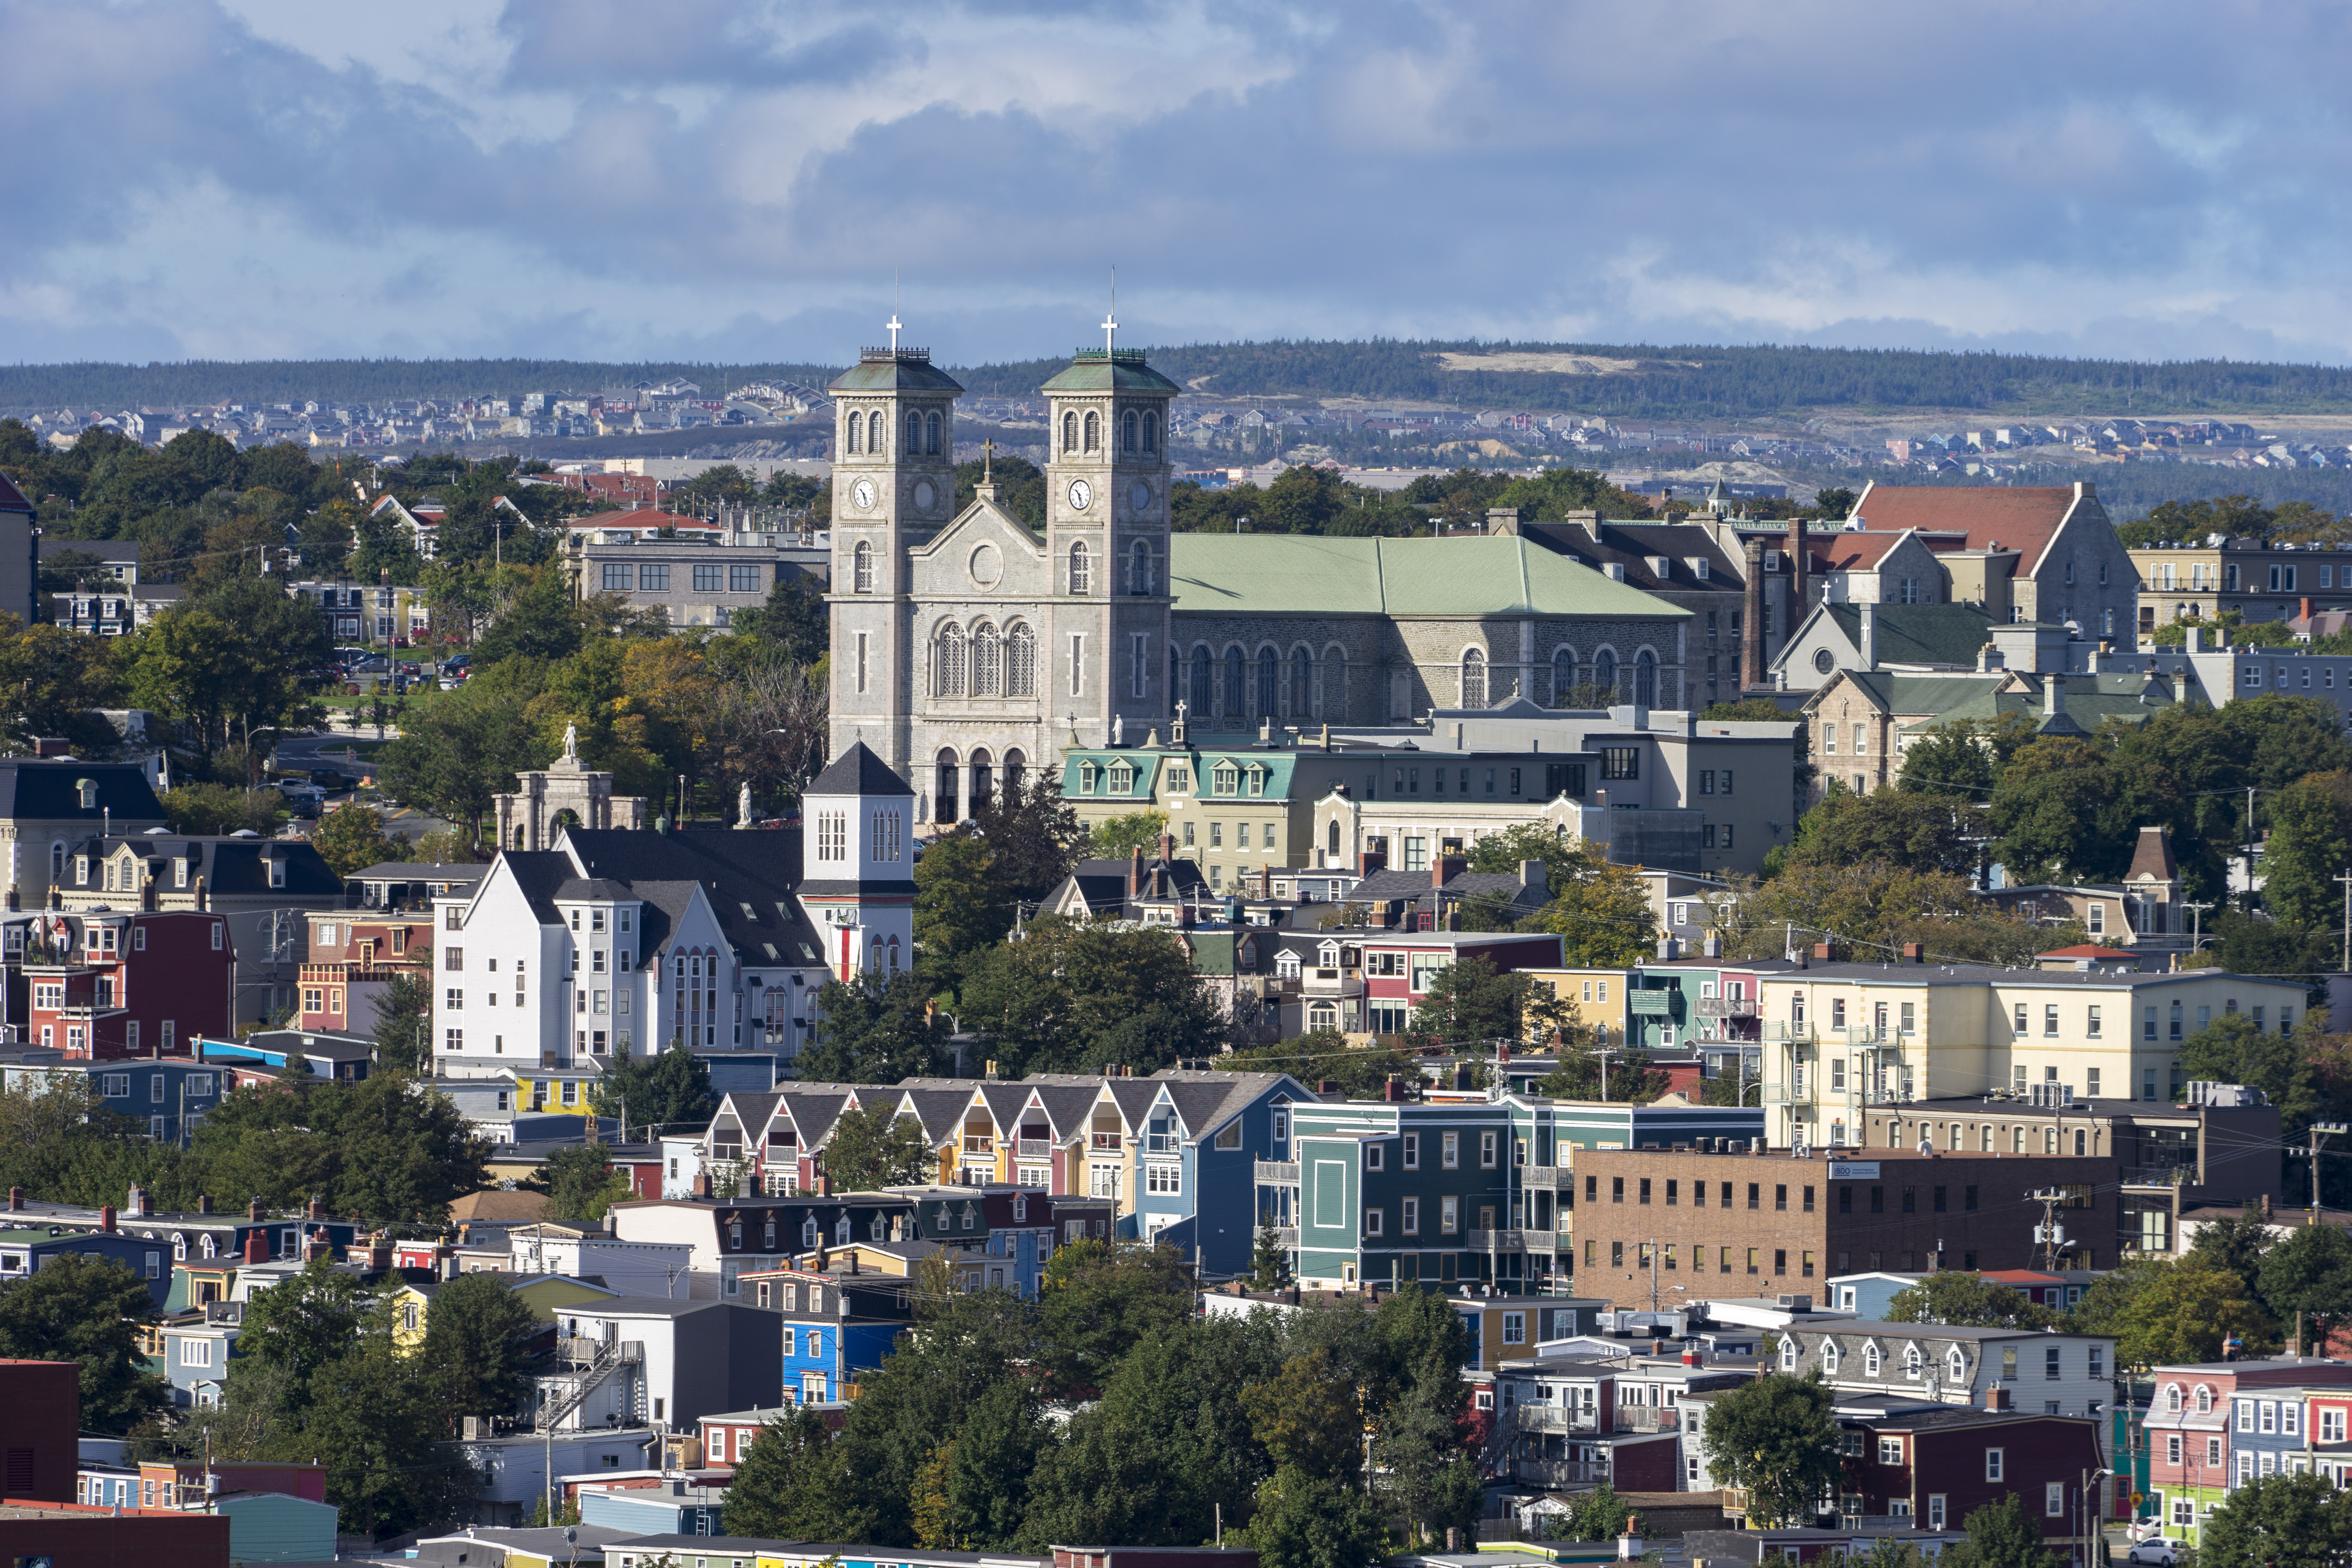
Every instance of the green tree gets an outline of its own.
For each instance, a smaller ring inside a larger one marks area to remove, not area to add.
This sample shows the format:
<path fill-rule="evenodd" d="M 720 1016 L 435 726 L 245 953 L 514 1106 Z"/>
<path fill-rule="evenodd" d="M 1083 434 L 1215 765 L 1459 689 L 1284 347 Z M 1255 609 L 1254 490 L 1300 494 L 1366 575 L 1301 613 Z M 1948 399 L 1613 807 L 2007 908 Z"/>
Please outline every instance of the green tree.
<path fill-rule="evenodd" d="M 971 970 L 958 995 L 961 1020 L 989 1034 L 990 1053 L 1014 1074 L 1042 1071 L 1091 1072 L 1121 1063 L 1142 1074 L 1173 1059 L 1213 1057 L 1223 1042 L 1224 1022 L 1198 983 L 1192 960 L 1171 930 L 1041 917 L 1028 923 L 1021 940 L 990 948 Z"/>
<path fill-rule="evenodd" d="M 1606 1058 L 1594 1049 L 1571 1044 L 1559 1050 L 1557 1068 L 1534 1084 L 1534 1093 L 1563 1100 L 1647 1104 L 1666 1092 L 1671 1080 L 1668 1073 L 1650 1067 L 1650 1053 L 1637 1047 L 1617 1051 Z"/>
<path fill-rule="evenodd" d="M 1881 790 L 1860 795 L 1834 787 L 1801 820 L 1789 858 L 1842 864 L 1881 861 L 1890 865 L 1965 875 L 1974 868 L 1978 852 L 1968 837 L 1979 829 L 1947 796 L 1904 790 Z"/>
<path fill-rule="evenodd" d="M 2114 1335 L 2119 1364 L 2137 1367 L 2218 1360 L 2228 1337 L 2242 1337 L 2250 1351 L 2273 1341 L 2272 1325 L 2249 1284 L 2239 1277 L 2193 1254 L 2181 1259 L 2130 1258 L 2095 1283 L 2069 1315 L 2073 1331 Z"/>
<path fill-rule="evenodd" d="M 828 611 L 823 594 L 809 579 L 781 570 L 766 600 L 760 606 L 735 611 L 729 628 L 734 635 L 767 641 L 793 664 L 810 665 L 827 656 L 829 646 Z"/>
<path fill-rule="evenodd" d="M 707 1063 L 676 1040 L 652 1057 L 618 1054 L 591 1092 L 591 1105 L 598 1116 L 625 1117 L 627 1128 L 651 1136 L 666 1128 L 698 1125 L 707 1121 L 719 1104 Z"/>
<path fill-rule="evenodd" d="M 887 1102 L 878 1100 L 873 1104 L 850 1108 L 840 1114 L 823 1149 L 824 1167 L 836 1190 L 846 1192 L 874 1191 L 887 1186 L 925 1181 L 932 1162 L 932 1153 L 919 1121 L 912 1115 L 898 1115 Z"/>
<path fill-rule="evenodd" d="M 1188 1317 L 1192 1308 L 1192 1280 L 1182 1260 L 1171 1248 L 1087 1238 L 1056 1249 L 1041 1283 L 1036 1310 L 1042 1356 L 1058 1389 L 1098 1390 L 1121 1357 L 1141 1340 Z"/>
<path fill-rule="evenodd" d="M 386 837 L 382 814 L 353 800 L 326 813 L 310 840 L 338 877 L 346 877 L 364 868 L 406 858 L 406 842 Z"/>
<path fill-rule="evenodd" d="M 454 1414 L 496 1415 L 518 1410 L 531 1389 L 535 1358 L 530 1353 L 530 1342 L 542 1326 L 505 1275 L 484 1272 L 462 1275 L 440 1284 L 432 1300 L 419 1355 L 423 1365 L 441 1384 L 439 1394 L 445 1408 Z"/>
<path fill-rule="evenodd" d="M 1420 1379 L 1385 1412 L 1380 1423 L 1373 1458 L 1381 1479 L 1381 1492 L 1423 1538 L 1442 1542 L 1446 1528 L 1459 1528 L 1468 1539 L 1483 1500 L 1483 1486 L 1475 1460 L 1465 1450 L 1462 1386 L 1458 1379 Z"/>
<path fill-rule="evenodd" d="M 1469 868 L 1482 873 L 1519 875 L 1526 861 L 1542 864 L 1549 899 L 1542 910 L 1523 923 L 1528 928 L 1563 937 L 1564 962 L 1572 966 L 1628 966 L 1655 949 L 1655 920 L 1637 871 L 1612 864 L 1583 842 L 1569 840 L 1562 832 L 1540 824 L 1517 824 L 1504 831 L 1478 838 L 1469 857 Z M 1465 903 L 1465 924 L 1475 928 L 1502 929 L 1508 924 L 1498 906 L 1489 908 L 1474 900 Z"/>
<path fill-rule="evenodd" d="M 1964 1568 L 2062 1568 L 2064 1561 L 2046 1545 L 2040 1523 L 2028 1514 L 2018 1493 L 2011 1492 L 1997 1503 L 1987 1503 L 1970 1511 L 1962 1523 L 1967 1538 L 1959 1552 Z"/>
<path fill-rule="evenodd" d="M 2039 1329 L 2057 1326 L 2062 1315 L 2032 1301 L 2024 1293 L 1967 1270 L 1945 1270 L 1933 1273 L 1895 1294 L 1885 1313 L 1886 1321 L 1935 1323 L 1953 1326 L 2012 1329 Z"/>
<path fill-rule="evenodd" d="M 297 1420 L 283 1424 L 265 1443 L 265 1458 L 315 1459 L 327 1470 L 327 1500 L 338 1505 L 343 1532 L 372 1534 L 404 1532 L 451 1516 L 469 1502 L 481 1479 L 446 1440 L 452 1425 L 432 1380 L 419 1378 L 411 1361 L 394 1352 L 382 1314 L 362 1338 L 312 1380 L 310 1400 Z"/>
<path fill-rule="evenodd" d="M 1087 836 L 1074 810 L 1062 797 L 1058 777 L 1043 768 L 1033 768 L 1018 779 L 1008 779 L 958 830 L 978 835 L 990 847 L 994 873 L 1011 897 L 1032 902 L 1042 900 L 1068 875 Z"/>
<path fill-rule="evenodd" d="M 541 566 L 511 597 L 475 646 L 478 665 L 494 665 L 514 655 L 539 660 L 562 659 L 579 651 L 586 635 L 582 607 L 574 603 L 565 571 L 558 565 Z"/>
<path fill-rule="evenodd" d="M 157 1312 L 152 1291 L 128 1268 L 110 1258 L 67 1253 L 48 1259 L 33 1273 L 0 1288 L 0 1358 L 78 1363 L 81 1424 L 86 1430 L 117 1435 L 167 1402 L 164 1381 L 147 1370 L 138 1349 L 135 1325 L 155 1321 Z"/>
<path fill-rule="evenodd" d="M 2280 1111 L 2284 1130 L 2290 1145 L 2318 1110 L 2318 1096 L 2305 1039 L 2291 1035 L 2266 1032 L 2243 1013 L 2225 1013 L 2205 1028 L 2191 1034 L 2180 1047 L 2180 1065 L 2188 1080 L 2233 1083 L 2259 1089 Z"/>
<path fill-rule="evenodd" d="M 1216 1069 L 1241 1072 L 1287 1073 L 1307 1087 L 1331 1082 L 1349 1099 L 1380 1098 L 1391 1078 L 1398 1080 L 1407 1096 L 1418 1099 L 1421 1086 L 1420 1060 L 1396 1039 L 1353 1047 L 1339 1030 L 1328 1027 L 1311 1030 L 1295 1038 L 1228 1052 L 1210 1059 Z"/>
<path fill-rule="evenodd" d="M 1496 1041 L 1521 1041 L 1527 1038 L 1525 1011 L 1530 978 L 1518 973 L 1499 973 L 1490 961 L 1475 956 L 1456 962 L 1429 977 L 1421 1005 L 1415 1009 L 1408 1037 L 1413 1041 L 1463 1050 L 1474 1050 Z"/>
<path fill-rule="evenodd" d="M 960 832 L 942 836 L 917 860 L 912 872 L 917 889 L 913 918 L 918 968 L 932 988 L 959 993 L 970 969 L 981 954 L 1002 941 L 1013 925 L 1015 898 L 998 871 L 993 847 L 974 834 Z"/>
<path fill-rule="evenodd" d="M 1360 1489 L 1284 1465 L 1257 1489 L 1255 1513 L 1246 1530 L 1235 1535 L 1255 1550 L 1263 1568 L 1366 1568 L 1388 1558 L 1390 1539 L 1379 1508 Z"/>
<path fill-rule="evenodd" d="M 313 1083 L 279 1089 L 245 1089 L 227 1098 L 198 1125 L 194 1151 L 218 1188 L 256 1194 L 275 1207 L 292 1207 L 321 1196 L 337 1214 L 362 1215 L 375 1224 L 438 1226 L 454 1199 L 486 1184 L 485 1145 L 447 1097 L 398 1073 L 385 1073 L 353 1083 Z"/>
<path fill-rule="evenodd" d="M 2339 1226 L 2310 1225 L 2299 1227 L 2271 1247 L 2260 1265 L 2257 1285 L 2266 1308 L 2280 1323 L 2296 1322 L 2305 1346 L 2325 1346 L 2335 1330 L 2352 1317 L 2352 1240 Z"/>
<path fill-rule="evenodd" d="M 1096 824 L 1089 836 L 1086 853 L 1095 858 L 1127 859 L 1134 849 L 1142 849 L 1149 858 L 1156 855 L 1160 837 L 1168 831 L 1169 818 L 1166 813 L 1152 809 L 1112 816 Z"/>
<path fill-rule="evenodd" d="M 611 1204 L 632 1195 L 627 1177 L 613 1166 L 607 1147 L 597 1142 L 559 1148 L 548 1156 L 541 1173 L 522 1183 L 527 1190 L 549 1194 L 546 1218 L 567 1222 L 601 1221 Z"/>
<path fill-rule="evenodd" d="M 2196 1557 L 2200 1568 L 2342 1568 L 2352 1560 L 2352 1493 L 2337 1489 L 2321 1475 L 2279 1474 L 2240 1483 L 2210 1515 L 2200 1530 Z"/>
<path fill-rule="evenodd" d="M 1929 727 L 1903 750 L 1898 786 L 1903 791 L 1945 796 L 1979 808 L 1989 803 L 2001 772 L 2020 747 L 2033 737 L 2032 721 L 2021 714 L 2004 714 L 1995 721 L 1957 720 Z"/>
<path fill-rule="evenodd" d="M 842 1451 L 833 1445 L 824 1417 L 813 1408 L 803 1406 L 765 1423 L 737 1466 L 726 1493 L 722 1524 L 728 1535 L 767 1539 L 828 1540 L 834 1498 L 845 1487 L 841 1467 Z"/>
<path fill-rule="evenodd" d="M 370 1304 L 361 1282 L 321 1258 L 308 1263 L 300 1273 L 255 1293 L 247 1304 L 240 1333 L 239 1354 L 229 1365 L 229 1381 L 233 1394 L 260 1380 L 283 1380 L 282 1404 L 296 1413 L 308 1405 L 315 1385 L 331 1384 L 341 1362 L 351 1354 L 368 1317 Z"/>
<path fill-rule="evenodd" d="M 1241 1399 L 1255 1436 L 1278 1467 L 1321 1479 L 1340 1482 L 1362 1477 L 1363 1457 L 1360 1443 L 1363 1423 L 1355 1391 L 1334 1366 L 1329 1352 L 1319 1348 L 1288 1360 L 1274 1377 L 1244 1389 Z"/>
<path fill-rule="evenodd" d="M 374 999 L 375 1023 L 373 1034 L 378 1067 L 389 1072 L 414 1075 L 428 1074 L 432 1040 L 432 979 L 430 973 L 402 972 L 396 973 Z"/>
<path fill-rule="evenodd" d="M 198 782 L 184 784 L 160 795 L 168 825 L 180 833 L 203 836 L 226 835 L 247 829 L 271 837 L 290 816 L 284 795 L 276 790 L 248 790 L 227 784 Z"/>
<path fill-rule="evenodd" d="M 964 1548 L 1005 1549 L 1018 1538 L 1027 1504 L 1030 1477 L 1049 1441 L 1034 1382 L 1006 1377 L 992 1384 L 969 1404 L 941 1468 L 942 1514 L 949 1538 L 938 1544 Z"/>
<path fill-rule="evenodd" d="M 817 996 L 818 1022 L 814 1042 L 803 1051 L 796 1064 L 803 1078 L 817 1081 L 893 1084 L 907 1077 L 939 1076 L 952 1061 L 947 1020 L 935 1013 L 927 987 L 914 971 L 860 970 L 848 981 L 828 981 Z"/>
<path fill-rule="evenodd" d="M 1262 1217 L 1254 1239 L 1252 1260 L 1252 1286 L 1260 1292 L 1285 1289 L 1292 1280 L 1287 1250 L 1282 1244 L 1270 1214 Z"/>
<path fill-rule="evenodd" d="M 2280 920 L 2305 927 L 2341 925 L 2342 888 L 2333 880 L 2352 860 L 2352 772 L 2334 771 L 2309 774 L 2288 785 L 2272 803 L 2273 828 L 2263 858 L 2265 907 Z"/>
<path fill-rule="evenodd" d="M 541 765 L 550 756 L 536 738 L 528 710 L 538 691 L 539 671 L 525 663 L 508 668 L 490 668 L 404 718 L 401 735 L 383 748 L 377 758 L 379 776 L 387 794 L 429 809 L 478 835 L 478 826 L 497 794 L 513 789 L 516 771 Z"/>
<path fill-rule="evenodd" d="M 1771 1526 L 1811 1523 L 1818 1499 L 1834 1489 L 1843 1472 L 1829 1392 L 1817 1379 L 1772 1374 L 1738 1386 L 1719 1396 L 1711 1406 L 1702 1437 L 1710 1471 L 1723 1482 L 1748 1491 L 1751 1518 Z"/>

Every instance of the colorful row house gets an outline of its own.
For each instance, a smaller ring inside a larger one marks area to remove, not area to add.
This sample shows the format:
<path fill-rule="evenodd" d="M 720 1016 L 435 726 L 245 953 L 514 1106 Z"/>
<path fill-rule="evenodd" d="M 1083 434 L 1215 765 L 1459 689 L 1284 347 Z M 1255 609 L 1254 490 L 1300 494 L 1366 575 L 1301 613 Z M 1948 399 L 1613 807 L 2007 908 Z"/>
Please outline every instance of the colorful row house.
<path fill-rule="evenodd" d="M 2352 1468 L 2352 1444 L 2347 1444 L 2347 1421 L 2352 1421 L 2352 1363 L 2309 1357 L 2282 1356 L 2243 1361 L 2158 1366 L 2151 1373 L 2155 1394 L 2145 1424 L 2149 1458 L 2145 1514 L 2160 1521 L 2168 1537 L 2197 1543 L 2203 1522 L 2237 1488 L 2276 1474 L 2318 1473 L 2344 1486 Z"/>

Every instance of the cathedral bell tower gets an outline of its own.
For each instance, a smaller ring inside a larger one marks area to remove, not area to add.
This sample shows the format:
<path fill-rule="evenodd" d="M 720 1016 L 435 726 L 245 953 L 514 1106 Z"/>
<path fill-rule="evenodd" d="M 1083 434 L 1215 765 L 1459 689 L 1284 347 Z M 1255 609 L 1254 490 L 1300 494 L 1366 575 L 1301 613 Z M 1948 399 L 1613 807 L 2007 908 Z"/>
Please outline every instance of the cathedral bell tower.
<path fill-rule="evenodd" d="M 828 385 L 837 407 L 833 473 L 831 572 L 831 740 L 835 753 L 862 740 L 890 768 L 904 773 L 910 766 L 908 722 L 916 677 L 906 552 L 929 542 L 954 515 L 953 405 L 963 388 L 930 363 L 929 350 L 898 346 L 899 322 L 890 321 L 891 347 L 862 349 L 859 363 Z"/>
<path fill-rule="evenodd" d="M 1143 351 L 1114 348 L 1115 321 L 1106 320 L 1104 348 L 1078 350 L 1072 364 L 1045 384 L 1051 458 L 1046 471 L 1048 549 L 1055 630 L 1050 659 L 1055 675 L 1045 700 L 1055 752 L 1069 745 L 1073 721 L 1081 742 L 1093 747 L 1109 744 L 1114 720 L 1123 720 L 1129 742 L 1139 742 L 1151 723 L 1167 714 L 1171 601 L 1169 574 L 1170 492 L 1174 469 L 1168 458 L 1168 416 L 1178 384 L 1148 366 Z"/>

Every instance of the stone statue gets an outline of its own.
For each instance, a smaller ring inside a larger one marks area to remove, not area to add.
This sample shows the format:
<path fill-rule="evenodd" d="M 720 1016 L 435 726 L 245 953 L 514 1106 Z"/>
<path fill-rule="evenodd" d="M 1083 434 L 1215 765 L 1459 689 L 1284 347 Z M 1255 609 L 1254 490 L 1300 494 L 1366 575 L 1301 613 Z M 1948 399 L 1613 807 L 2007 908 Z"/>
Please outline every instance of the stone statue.
<path fill-rule="evenodd" d="M 740 788 L 738 805 L 738 826 L 748 828 L 751 823 L 752 805 L 751 789 L 747 780 Z"/>
<path fill-rule="evenodd" d="M 1120 746 L 1124 744 L 1123 736 L 1123 715 L 1115 715 L 1111 729 L 1111 742 L 1114 746 Z"/>
<path fill-rule="evenodd" d="M 578 763 L 576 725 L 568 723 L 564 734 L 562 758 L 567 763 Z"/>

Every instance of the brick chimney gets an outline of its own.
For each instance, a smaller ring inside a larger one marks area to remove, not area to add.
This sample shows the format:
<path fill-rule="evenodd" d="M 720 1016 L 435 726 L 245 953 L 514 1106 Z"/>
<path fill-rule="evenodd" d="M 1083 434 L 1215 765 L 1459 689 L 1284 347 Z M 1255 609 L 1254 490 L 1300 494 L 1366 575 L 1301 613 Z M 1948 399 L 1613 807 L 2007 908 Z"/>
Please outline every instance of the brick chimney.
<path fill-rule="evenodd" d="M 1174 857 L 1175 841 L 1172 833 L 1162 833 L 1158 839 L 1158 857 L 1161 861 L 1172 860 Z"/>
<path fill-rule="evenodd" d="M 313 1198 L 307 1205 L 306 1217 L 314 1221 L 325 1220 L 328 1216 L 327 1205 L 321 1198 Z"/>
<path fill-rule="evenodd" d="M 257 1196 L 250 1202 L 248 1209 L 249 1223 L 257 1224 L 265 1219 L 267 1213 L 263 1201 Z"/>
<path fill-rule="evenodd" d="M 2312 599 L 2308 596 L 2302 596 L 2299 601 L 2299 618 L 2307 623 L 2313 615 Z"/>
<path fill-rule="evenodd" d="M 1140 845 L 1131 848 L 1127 881 L 1127 894 L 1131 900 L 1141 894 L 1143 879 L 1143 852 Z"/>
<path fill-rule="evenodd" d="M 1832 947 L 1830 942 L 1822 942 L 1813 945 L 1811 952 L 1813 957 L 1823 962 L 1830 962 L 1832 957 Z"/>
<path fill-rule="evenodd" d="M 1442 855 L 1432 861 L 1432 889 L 1441 889 L 1454 877 L 1465 871 L 1467 866 L 1466 858 Z"/>
<path fill-rule="evenodd" d="M 26 1206 L 26 1190 L 20 1185 L 13 1185 L 8 1189 L 7 1208 L 9 1212 L 23 1212 Z"/>
<path fill-rule="evenodd" d="M 101 1206 L 99 1212 L 100 1231 L 107 1234 L 114 1234 L 118 1228 L 117 1221 L 118 1212 L 114 1206 L 110 1205 Z"/>
<path fill-rule="evenodd" d="M 2011 1390 L 1997 1384 L 1987 1387 L 1985 1391 L 1985 1409 L 1990 1412 L 2006 1411 L 2011 1408 Z"/>
<path fill-rule="evenodd" d="M 215 1213 L 212 1196 L 201 1194 L 198 1197 L 196 1213 L 200 1215 L 209 1215 Z"/>
<path fill-rule="evenodd" d="M 199 911 L 206 911 L 210 909 L 206 879 L 202 873 L 194 878 L 192 888 L 193 904 L 194 909 Z"/>
<path fill-rule="evenodd" d="M 1790 629 L 1791 633 L 1805 612 L 1807 598 L 1807 576 L 1808 563 L 1805 550 L 1805 521 L 1801 518 L 1791 518 L 1787 540 L 1790 558 L 1790 589 L 1789 606 Z"/>
<path fill-rule="evenodd" d="M 1359 853 L 1357 869 L 1360 877 L 1368 877 L 1386 868 L 1386 857 L 1384 852 L 1365 850 Z"/>
<path fill-rule="evenodd" d="M 1743 596 L 1740 689 L 1742 693 L 1759 689 L 1766 684 L 1766 663 L 1763 630 L 1765 603 L 1763 560 L 1764 543 L 1760 538 L 1749 538 L 1745 544 L 1746 580 Z"/>
<path fill-rule="evenodd" d="M 149 1193 L 144 1187 L 134 1184 L 129 1187 L 125 1213 L 130 1217 L 137 1218 L 151 1216 L 153 1212 Z"/>
<path fill-rule="evenodd" d="M 242 1260 L 249 1267 L 268 1262 L 270 1256 L 270 1244 L 267 1233 L 257 1228 L 247 1231 Z"/>

